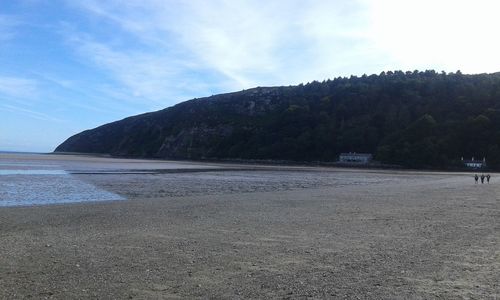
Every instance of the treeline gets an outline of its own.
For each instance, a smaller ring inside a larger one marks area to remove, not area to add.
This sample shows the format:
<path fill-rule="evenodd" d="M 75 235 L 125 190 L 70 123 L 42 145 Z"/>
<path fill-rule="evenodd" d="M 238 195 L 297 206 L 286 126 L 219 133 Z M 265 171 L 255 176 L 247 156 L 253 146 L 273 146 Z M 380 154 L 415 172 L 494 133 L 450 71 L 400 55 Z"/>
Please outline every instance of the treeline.
<path fill-rule="evenodd" d="M 339 153 L 352 151 L 373 153 L 376 159 L 382 162 L 410 167 L 442 167 L 461 166 L 460 157 L 481 159 L 486 157 L 490 166 L 498 168 L 500 164 L 500 74 L 478 75 L 464 75 L 459 72 L 450 74 L 427 71 L 404 72 L 398 71 L 368 76 L 344 78 L 312 83 L 282 90 L 279 97 L 285 105 L 279 111 L 254 118 L 254 127 L 244 130 L 221 142 L 214 155 L 220 157 L 261 158 L 299 160 L 303 161 L 318 160 L 328 161 L 335 160 Z"/>
<path fill-rule="evenodd" d="M 140 128 L 142 143 L 129 143 L 129 149 L 108 147 L 94 152 L 143 156 L 187 158 L 218 158 L 273 159 L 304 161 L 335 161 L 341 152 L 370 152 L 381 162 L 415 168 L 447 168 L 461 165 L 460 158 L 486 158 L 490 167 L 500 169 L 500 74 L 465 75 L 459 72 L 447 74 L 431 71 L 387 72 L 376 75 L 342 78 L 287 87 L 261 88 L 189 101 L 165 110 L 146 115 L 149 121 L 128 128 Z M 122 139 L 131 133 L 121 130 Z M 156 133 L 149 132 L 156 127 Z M 79 141 L 86 141 L 81 135 Z"/>

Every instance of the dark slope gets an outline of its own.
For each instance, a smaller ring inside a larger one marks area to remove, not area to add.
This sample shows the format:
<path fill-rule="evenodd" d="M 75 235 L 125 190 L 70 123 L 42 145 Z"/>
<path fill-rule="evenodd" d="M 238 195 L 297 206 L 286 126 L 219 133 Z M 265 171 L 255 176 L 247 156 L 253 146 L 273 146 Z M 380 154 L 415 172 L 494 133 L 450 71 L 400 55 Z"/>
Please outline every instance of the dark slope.
<path fill-rule="evenodd" d="M 255 128 L 255 120 L 275 109 L 280 97 L 280 91 L 291 88 L 258 88 L 240 92 L 223 94 L 205 98 L 190 100 L 162 110 L 126 118 L 122 120 L 103 125 L 94 129 L 84 131 L 71 137 L 56 148 L 56 152 L 104 153 L 120 156 L 186 158 L 197 158 L 218 157 L 217 152 L 221 149 L 220 141 L 232 136 L 240 130 L 251 130 Z"/>
<path fill-rule="evenodd" d="M 369 76 L 345 78 L 288 87 L 259 88 L 187 101 L 166 109 L 128 118 L 88 130 L 71 137 L 55 149 L 62 152 L 104 153 L 119 156 L 201 159 L 206 158 L 222 158 L 312 160 L 333 161 L 341 151 L 372 152 L 383 162 L 400 164 L 411 167 L 446 167 L 454 164 L 458 165 L 461 157 L 487 157 L 491 167 L 498 167 L 500 160 L 500 73 L 472 75 L 436 73 L 432 71 L 403 73 L 398 71 Z"/>

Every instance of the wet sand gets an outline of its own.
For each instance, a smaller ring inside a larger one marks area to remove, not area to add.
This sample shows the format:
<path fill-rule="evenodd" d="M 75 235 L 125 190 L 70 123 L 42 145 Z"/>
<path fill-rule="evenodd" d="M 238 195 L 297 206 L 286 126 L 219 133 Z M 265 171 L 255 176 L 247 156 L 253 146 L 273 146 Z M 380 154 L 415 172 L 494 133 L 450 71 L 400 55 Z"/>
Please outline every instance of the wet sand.
<path fill-rule="evenodd" d="M 471 174 L 410 172 L 382 172 L 320 168 L 285 168 L 243 169 L 239 166 L 228 170 L 216 167 L 210 170 L 187 172 L 155 172 L 144 174 L 79 173 L 71 176 L 128 199 L 121 201 L 27 207 L 2 207 L 0 213 L 0 299 L 40 298 L 59 299 L 161 299 L 192 298 L 235 299 L 261 298 L 305 299 L 309 298 L 388 299 L 495 299 L 500 297 L 500 180 L 495 173 L 490 184 L 474 184 Z"/>

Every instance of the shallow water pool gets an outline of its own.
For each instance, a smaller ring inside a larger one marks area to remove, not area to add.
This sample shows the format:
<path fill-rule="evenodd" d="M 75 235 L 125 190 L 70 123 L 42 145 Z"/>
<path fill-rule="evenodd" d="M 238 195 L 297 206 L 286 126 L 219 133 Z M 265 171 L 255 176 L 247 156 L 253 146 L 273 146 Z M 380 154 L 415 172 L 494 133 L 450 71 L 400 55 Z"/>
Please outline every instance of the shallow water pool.
<path fill-rule="evenodd" d="M 67 173 L 62 170 L 43 170 L 43 172 L 35 172 L 40 170 L 8 170 L 10 174 L 6 175 L 6 171 L 0 177 L 0 206 L 16 206 L 39 205 L 97 201 L 123 200 L 124 198 L 114 193 L 106 191 L 95 186 L 84 182 Z M 10 172 L 11 171 L 31 171 L 29 172 Z"/>

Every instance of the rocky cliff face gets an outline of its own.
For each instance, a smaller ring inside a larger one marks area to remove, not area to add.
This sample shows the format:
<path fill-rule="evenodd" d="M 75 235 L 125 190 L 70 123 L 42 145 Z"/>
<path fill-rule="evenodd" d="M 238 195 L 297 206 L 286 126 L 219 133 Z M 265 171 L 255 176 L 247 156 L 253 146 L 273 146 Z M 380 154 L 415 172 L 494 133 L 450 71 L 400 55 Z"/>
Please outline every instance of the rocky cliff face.
<path fill-rule="evenodd" d="M 155 157 L 166 158 L 205 158 L 218 157 L 217 153 L 220 142 L 231 138 L 238 130 L 251 131 L 256 128 L 252 123 L 252 118 L 258 118 L 276 109 L 279 105 L 280 97 L 284 88 L 257 88 L 235 93 L 223 94 L 205 98 L 191 100 L 163 110 L 131 117 L 76 134 L 57 147 L 54 151 L 61 152 L 99 153 L 121 156 Z"/>

